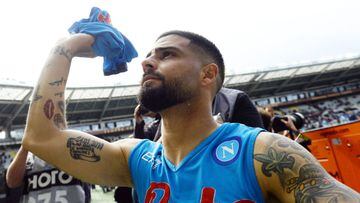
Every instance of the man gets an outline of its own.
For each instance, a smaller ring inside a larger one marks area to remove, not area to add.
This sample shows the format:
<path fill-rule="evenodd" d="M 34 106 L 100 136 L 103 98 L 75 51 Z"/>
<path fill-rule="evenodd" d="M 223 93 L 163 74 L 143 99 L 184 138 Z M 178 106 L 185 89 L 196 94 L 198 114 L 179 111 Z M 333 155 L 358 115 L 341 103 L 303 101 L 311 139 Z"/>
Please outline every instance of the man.
<path fill-rule="evenodd" d="M 74 202 L 83 203 L 90 202 L 90 189 L 89 185 L 55 168 L 32 154 L 30 154 L 21 146 L 14 159 L 11 163 L 6 174 L 6 183 L 8 191 L 7 202 L 45 202 Z"/>
<path fill-rule="evenodd" d="M 65 123 L 63 108 L 57 107 L 63 105 L 64 98 L 55 93 L 65 91 L 65 82 L 59 85 L 52 85 L 54 80 L 67 79 L 72 56 L 92 56 L 91 45 L 94 41 L 93 37 L 83 34 L 74 35 L 60 42 L 51 53 L 39 80 L 29 111 L 26 131 L 23 142 L 24 147 L 47 161 L 61 168 L 72 175 L 88 182 L 103 185 L 111 185 L 135 187 L 140 202 L 261 202 L 269 201 L 288 202 L 308 202 L 329 201 L 355 202 L 360 201 L 359 194 L 332 178 L 320 165 L 313 156 L 295 142 L 276 134 L 267 133 L 258 128 L 250 128 L 240 124 L 217 124 L 212 116 L 212 100 L 222 85 L 224 78 L 224 65 L 221 54 L 213 43 L 198 35 L 189 32 L 173 31 L 160 36 L 142 64 L 144 74 L 139 95 L 140 103 L 153 112 L 160 112 L 162 119 L 162 143 L 155 143 L 149 140 L 126 139 L 110 143 L 80 131 L 58 129 Z"/>

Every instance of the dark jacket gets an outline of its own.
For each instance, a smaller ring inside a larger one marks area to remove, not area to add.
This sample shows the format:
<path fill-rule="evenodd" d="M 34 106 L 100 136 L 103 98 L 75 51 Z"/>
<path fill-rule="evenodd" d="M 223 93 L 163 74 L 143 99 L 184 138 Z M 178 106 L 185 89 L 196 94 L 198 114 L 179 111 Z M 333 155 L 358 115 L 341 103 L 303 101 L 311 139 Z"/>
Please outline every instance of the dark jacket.
<path fill-rule="evenodd" d="M 221 88 L 217 94 L 213 102 L 213 115 L 220 113 L 224 122 L 241 123 L 251 127 L 259 127 L 263 128 L 263 124 L 261 118 L 261 117 L 256 108 L 246 93 L 237 89 Z"/>

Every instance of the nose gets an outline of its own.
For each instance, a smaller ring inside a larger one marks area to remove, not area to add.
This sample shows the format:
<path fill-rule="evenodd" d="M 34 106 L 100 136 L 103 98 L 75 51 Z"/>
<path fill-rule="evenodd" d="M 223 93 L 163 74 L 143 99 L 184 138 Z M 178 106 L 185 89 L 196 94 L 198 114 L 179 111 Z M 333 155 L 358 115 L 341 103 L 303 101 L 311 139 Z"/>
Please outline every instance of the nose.
<path fill-rule="evenodd" d="M 155 60 L 153 58 L 149 57 L 144 60 L 143 61 L 141 64 L 142 64 L 143 72 L 145 73 L 149 71 L 149 69 L 153 69 L 151 70 L 153 71 L 157 69 L 157 64 Z"/>

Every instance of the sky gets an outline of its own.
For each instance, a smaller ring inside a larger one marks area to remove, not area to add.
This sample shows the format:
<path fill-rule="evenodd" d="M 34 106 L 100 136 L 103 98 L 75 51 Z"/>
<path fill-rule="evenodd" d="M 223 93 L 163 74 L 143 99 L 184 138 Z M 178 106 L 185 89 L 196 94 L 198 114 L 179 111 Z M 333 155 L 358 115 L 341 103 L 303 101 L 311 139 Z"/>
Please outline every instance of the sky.
<path fill-rule="evenodd" d="M 0 14 L 1 19 L 0 46 L 0 79 L 21 81 L 34 86 L 39 76 L 47 55 L 58 39 L 68 36 L 67 30 L 72 23 L 88 16 L 92 7 L 96 6 L 110 13 L 113 26 L 127 36 L 139 52 L 139 56 L 130 63 L 128 72 L 112 76 L 103 76 L 102 67 L 102 58 L 89 59 L 81 58 L 74 59 L 68 80 L 68 86 L 97 86 L 138 84 L 142 74 L 141 61 L 151 49 L 155 40 L 160 34 L 169 30 L 183 30 L 195 32 L 206 37 L 215 43 L 222 52 L 225 62 L 227 74 L 233 74 L 253 72 L 274 68 L 354 56 L 360 55 L 360 1 L 340 0 L 303 0 L 299 1 L 287 0 L 217 0 L 184 0 L 180 1 L 164 0 L 64 0 L 36 0 L 26 1 L 13 0 L 0 2 L 2 10 Z"/>

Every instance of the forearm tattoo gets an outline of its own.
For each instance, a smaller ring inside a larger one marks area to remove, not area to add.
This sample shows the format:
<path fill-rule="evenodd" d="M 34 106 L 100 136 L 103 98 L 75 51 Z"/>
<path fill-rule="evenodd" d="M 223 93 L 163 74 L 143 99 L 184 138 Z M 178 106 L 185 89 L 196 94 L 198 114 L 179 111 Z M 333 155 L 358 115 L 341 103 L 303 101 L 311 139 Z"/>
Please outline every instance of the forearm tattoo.
<path fill-rule="evenodd" d="M 75 159 L 82 160 L 90 162 L 96 162 L 100 161 L 100 157 L 96 154 L 95 150 L 102 150 L 104 144 L 97 141 L 86 138 L 79 136 L 80 137 L 73 138 L 69 138 L 67 142 L 67 148 L 69 148 L 71 157 Z"/>
<path fill-rule="evenodd" d="M 64 93 L 65 92 L 58 92 L 53 95 L 61 98 L 62 98 Z"/>
<path fill-rule="evenodd" d="M 48 99 L 45 103 L 43 109 L 44 113 L 46 117 L 46 118 L 50 120 L 53 117 L 55 109 L 54 104 L 52 99 Z"/>
<path fill-rule="evenodd" d="M 60 100 L 62 101 L 58 101 L 58 107 L 60 111 L 60 112 L 63 116 L 65 113 L 65 106 L 64 101 Z"/>
<path fill-rule="evenodd" d="M 39 95 L 38 91 L 39 93 L 40 85 L 37 85 L 36 89 L 34 91 L 33 97 L 32 101 L 35 102 L 41 99 L 43 98 L 41 97 L 43 96 Z"/>
<path fill-rule="evenodd" d="M 49 83 L 48 84 L 52 86 L 59 86 L 65 84 L 66 84 L 66 78 L 65 80 L 62 76 L 61 79 L 53 81 Z"/>
<path fill-rule="evenodd" d="M 255 154 L 254 159 L 261 163 L 262 172 L 265 176 L 270 177 L 276 174 L 284 190 L 288 193 L 293 195 L 297 203 L 326 202 L 360 202 L 360 196 L 343 185 L 337 182 L 327 174 L 325 170 L 315 162 L 314 158 L 309 155 L 303 147 L 287 139 L 276 136 L 271 136 L 272 141 L 268 142 L 273 144 L 266 147 L 264 153 Z"/>
<path fill-rule="evenodd" d="M 72 57 L 72 52 L 71 54 L 70 50 L 66 49 L 66 48 L 61 46 L 57 46 L 57 48 L 56 46 L 53 53 L 56 54 L 66 57 L 69 60 L 67 61 L 71 61 Z"/>
<path fill-rule="evenodd" d="M 58 129 L 62 129 L 61 130 L 66 128 L 66 122 L 64 118 L 61 114 L 58 113 L 54 115 L 54 119 L 53 120 L 55 125 Z"/>

